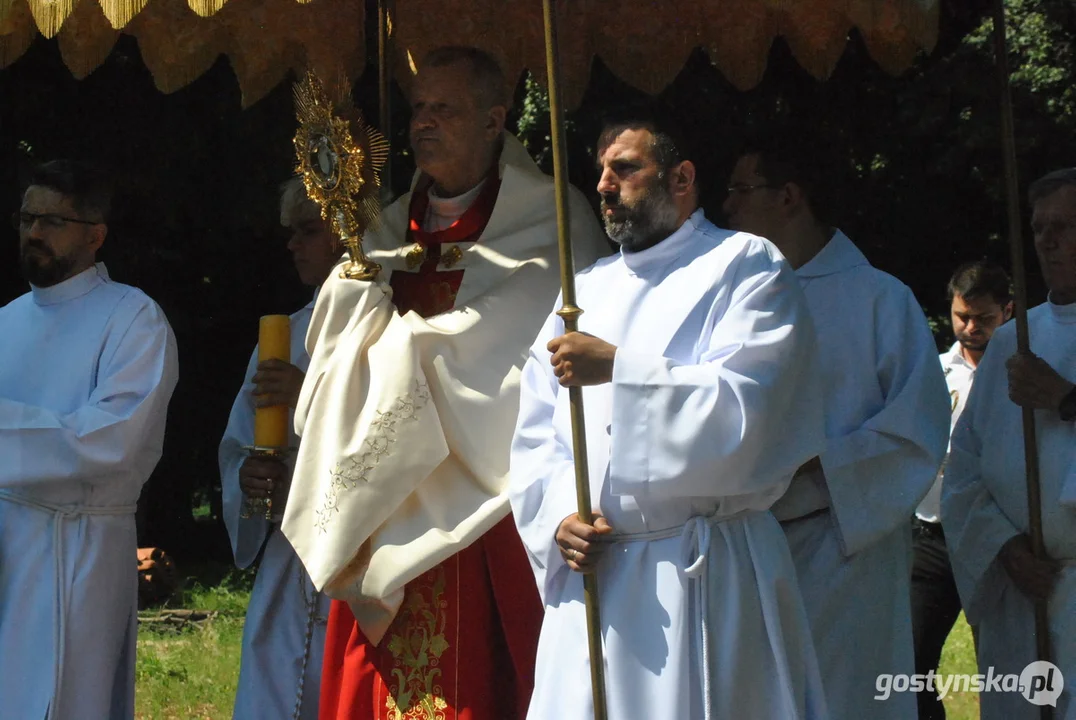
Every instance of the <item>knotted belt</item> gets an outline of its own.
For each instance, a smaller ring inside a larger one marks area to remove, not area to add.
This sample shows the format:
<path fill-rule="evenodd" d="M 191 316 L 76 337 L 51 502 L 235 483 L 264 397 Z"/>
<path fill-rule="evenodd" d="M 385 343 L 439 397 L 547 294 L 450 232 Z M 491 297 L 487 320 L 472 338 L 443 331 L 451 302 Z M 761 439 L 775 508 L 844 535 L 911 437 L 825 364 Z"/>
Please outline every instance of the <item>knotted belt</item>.
<path fill-rule="evenodd" d="M 710 632 L 708 612 L 708 554 L 711 541 L 711 527 L 716 524 L 747 516 L 756 512 L 751 510 L 725 515 L 717 513 L 707 516 L 694 516 L 682 525 L 660 530 L 626 534 L 615 534 L 612 539 L 616 542 L 648 542 L 680 537 L 680 568 L 691 584 L 696 607 L 693 627 L 700 652 L 700 674 L 703 685 L 704 719 L 710 720 L 712 711 L 712 696 L 710 670 Z"/>
<path fill-rule="evenodd" d="M 109 516 L 132 515 L 136 512 L 137 505 L 127 505 L 100 507 L 79 505 L 58 505 L 34 499 L 0 488 L 0 500 L 4 500 L 52 515 L 53 527 L 54 580 L 55 584 L 54 623 L 53 637 L 55 661 L 52 698 L 49 705 L 48 720 L 58 717 L 60 696 L 64 672 L 66 623 L 68 608 L 67 589 L 64 576 L 64 564 L 63 521 L 83 516 Z"/>

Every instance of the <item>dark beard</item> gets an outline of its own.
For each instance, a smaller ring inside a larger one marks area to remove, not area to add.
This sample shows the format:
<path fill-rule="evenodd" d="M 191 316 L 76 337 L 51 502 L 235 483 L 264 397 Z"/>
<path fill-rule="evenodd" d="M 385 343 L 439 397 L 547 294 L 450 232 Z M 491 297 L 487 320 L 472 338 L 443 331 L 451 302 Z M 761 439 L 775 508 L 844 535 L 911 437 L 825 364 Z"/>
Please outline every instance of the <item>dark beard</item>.
<path fill-rule="evenodd" d="M 984 352 L 986 349 L 989 341 L 987 340 L 977 344 L 973 344 L 962 336 L 957 336 L 958 343 L 965 349 L 972 352 Z"/>
<path fill-rule="evenodd" d="M 20 256 L 20 267 L 23 278 L 36 287 L 49 287 L 62 281 L 74 268 L 75 262 L 72 257 L 59 257 L 47 248 L 41 245 L 34 244 L 24 248 Z M 39 253 L 32 254 L 28 252 L 31 248 L 38 249 Z"/>
<path fill-rule="evenodd" d="M 619 245 L 627 252 L 634 252 L 651 247 L 672 234 L 677 228 L 678 212 L 671 195 L 663 183 L 665 179 L 661 178 L 633 205 L 619 203 L 619 196 L 603 196 L 601 205 L 604 228 L 609 238 Z M 620 219 L 606 215 L 604 211 L 609 207 L 621 210 L 623 214 Z"/>

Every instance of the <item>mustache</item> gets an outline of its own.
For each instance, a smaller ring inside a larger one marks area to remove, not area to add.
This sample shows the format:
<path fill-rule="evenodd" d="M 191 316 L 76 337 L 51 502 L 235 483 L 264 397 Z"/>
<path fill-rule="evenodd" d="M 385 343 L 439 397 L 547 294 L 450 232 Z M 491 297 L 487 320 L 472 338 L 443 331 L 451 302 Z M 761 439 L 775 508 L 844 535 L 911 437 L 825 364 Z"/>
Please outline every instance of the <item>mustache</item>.
<path fill-rule="evenodd" d="M 617 208 L 622 207 L 618 194 L 603 194 L 600 204 L 601 210 Z"/>
<path fill-rule="evenodd" d="M 23 250 L 23 254 L 25 254 L 27 250 L 32 249 L 36 250 L 50 257 L 55 257 L 55 253 L 46 245 L 42 241 L 34 239 L 30 239 L 26 241 Z"/>

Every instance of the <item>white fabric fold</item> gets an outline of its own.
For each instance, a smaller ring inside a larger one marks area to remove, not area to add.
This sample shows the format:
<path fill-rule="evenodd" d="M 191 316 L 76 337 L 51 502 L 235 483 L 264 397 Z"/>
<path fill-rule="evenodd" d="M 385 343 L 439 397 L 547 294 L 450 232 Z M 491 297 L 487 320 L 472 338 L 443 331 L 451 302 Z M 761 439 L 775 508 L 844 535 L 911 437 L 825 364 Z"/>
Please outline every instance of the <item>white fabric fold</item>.
<path fill-rule="evenodd" d="M 559 277 L 554 191 L 551 180 L 539 172 L 518 141 L 508 135 L 501 159 L 501 186 L 492 215 L 478 242 L 467 245 L 453 271 L 464 271 L 454 309 L 425 320 L 412 312 L 400 317 L 393 308 L 389 283 L 394 272 L 406 272 L 409 194 L 384 211 L 379 229 L 366 234 L 363 245 L 370 258 L 384 267 L 379 283 L 344 280 L 334 271 L 323 288 L 313 314 L 306 342 L 312 360 L 296 411 L 296 431 L 302 436 L 293 479 L 293 489 L 282 527 L 317 584 L 333 597 L 347 601 L 366 637 L 377 644 L 399 608 L 405 584 L 472 543 L 507 515 L 508 450 L 518 407 L 518 381 L 526 350 L 556 294 Z M 571 227 L 577 262 L 585 267 L 607 247 L 589 207 L 578 192 L 570 193 Z"/>

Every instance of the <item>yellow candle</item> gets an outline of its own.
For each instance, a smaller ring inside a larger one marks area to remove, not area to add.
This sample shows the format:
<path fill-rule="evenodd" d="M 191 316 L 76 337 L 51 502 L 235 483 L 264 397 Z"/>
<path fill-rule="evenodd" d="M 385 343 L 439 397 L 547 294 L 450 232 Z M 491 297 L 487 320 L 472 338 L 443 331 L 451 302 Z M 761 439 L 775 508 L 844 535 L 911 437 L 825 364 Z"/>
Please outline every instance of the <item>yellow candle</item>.
<path fill-rule="evenodd" d="M 290 363 L 290 318 L 286 315 L 268 315 L 260 317 L 258 363 L 274 358 Z M 255 409 L 254 444 L 259 447 L 286 447 L 288 442 L 289 408 L 285 405 Z"/>

